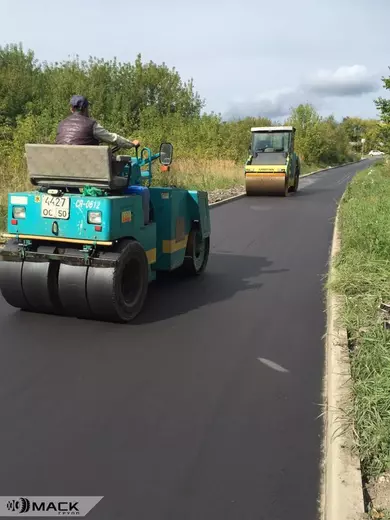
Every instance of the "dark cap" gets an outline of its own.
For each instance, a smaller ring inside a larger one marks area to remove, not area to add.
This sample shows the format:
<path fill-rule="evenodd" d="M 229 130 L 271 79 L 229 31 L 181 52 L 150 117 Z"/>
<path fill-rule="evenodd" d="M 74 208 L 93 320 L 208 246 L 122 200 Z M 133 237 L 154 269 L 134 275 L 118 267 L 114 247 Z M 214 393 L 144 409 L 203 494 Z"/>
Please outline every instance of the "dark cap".
<path fill-rule="evenodd" d="M 89 104 L 88 100 L 83 96 L 79 95 L 73 95 L 70 101 L 70 105 L 74 108 L 81 110 L 87 108 Z"/>

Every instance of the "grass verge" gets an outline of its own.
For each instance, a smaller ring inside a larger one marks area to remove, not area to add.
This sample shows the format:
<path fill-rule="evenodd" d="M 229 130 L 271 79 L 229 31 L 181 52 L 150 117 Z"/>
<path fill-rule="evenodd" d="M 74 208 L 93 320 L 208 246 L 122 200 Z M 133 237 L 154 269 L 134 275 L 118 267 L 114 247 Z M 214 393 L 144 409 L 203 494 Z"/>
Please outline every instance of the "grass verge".
<path fill-rule="evenodd" d="M 217 189 L 225 189 L 241 185 L 244 185 L 244 165 L 238 164 L 233 161 L 225 160 L 201 160 L 179 159 L 173 163 L 170 172 L 166 174 L 157 171 L 154 177 L 155 184 L 165 185 L 173 185 L 184 188 L 199 189 L 210 191 Z"/>
<path fill-rule="evenodd" d="M 364 479 L 369 482 L 390 470 L 390 329 L 386 329 L 386 319 L 390 320 L 390 312 L 380 310 L 381 305 L 390 302 L 390 162 L 376 164 L 369 169 L 358 174 L 348 187 L 339 211 L 341 239 L 341 249 L 335 260 L 335 276 L 331 288 L 343 297 L 342 320 L 347 330 L 350 343 L 351 368 L 353 400 L 347 413 L 354 429 L 355 445 L 360 457 Z M 376 516 L 376 518 L 386 518 L 386 516 Z"/>

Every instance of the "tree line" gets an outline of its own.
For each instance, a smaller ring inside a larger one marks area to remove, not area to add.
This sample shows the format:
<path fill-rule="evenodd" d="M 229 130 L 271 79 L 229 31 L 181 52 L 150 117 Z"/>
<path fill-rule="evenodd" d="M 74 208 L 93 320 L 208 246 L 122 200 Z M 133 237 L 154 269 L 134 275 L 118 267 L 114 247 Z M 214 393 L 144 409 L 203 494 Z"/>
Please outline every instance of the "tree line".
<path fill-rule="evenodd" d="M 92 57 L 87 60 L 76 58 L 54 63 L 39 62 L 32 50 L 24 51 L 22 44 L 10 44 L 0 48 L 0 162 L 21 160 L 26 142 L 54 142 L 58 122 L 69 114 L 69 98 L 76 93 L 86 95 L 91 103 L 91 115 L 107 128 L 130 138 L 137 138 L 154 149 L 158 148 L 161 141 L 168 140 L 174 144 L 176 158 L 197 159 L 221 159 L 244 163 L 248 153 L 251 126 L 270 126 L 274 124 L 284 124 L 262 117 L 251 117 L 225 122 L 219 114 L 204 112 L 205 102 L 194 89 L 193 80 L 183 81 L 176 69 L 152 62 L 144 63 L 139 54 L 134 63 L 122 63 L 115 59 L 107 60 Z M 313 106 L 307 104 L 292 108 L 290 116 L 285 123 L 297 127 L 296 148 L 305 164 L 328 165 L 337 164 L 353 158 L 361 152 L 361 139 L 366 138 L 365 151 L 378 147 L 379 137 L 383 138 L 383 127 L 378 121 L 355 118 L 345 118 L 340 123 L 332 116 L 324 118 L 319 115 Z M 378 101 L 387 119 L 390 125 L 390 102 Z"/>
<path fill-rule="evenodd" d="M 377 108 L 380 114 L 380 123 L 379 136 L 380 146 L 381 150 L 385 152 L 390 153 L 390 99 L 379 97 L 375 102 Z M 390 91 L 390 77 L 383 77 L 382 80 L 384 89 Z"/>

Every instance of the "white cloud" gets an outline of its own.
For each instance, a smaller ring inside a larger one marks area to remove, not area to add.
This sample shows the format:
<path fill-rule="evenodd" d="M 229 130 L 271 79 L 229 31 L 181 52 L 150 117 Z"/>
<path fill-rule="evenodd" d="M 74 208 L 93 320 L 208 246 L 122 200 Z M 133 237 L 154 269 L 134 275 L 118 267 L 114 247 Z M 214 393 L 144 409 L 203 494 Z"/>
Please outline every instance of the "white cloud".
<path fill-rule="evenodd" d="M 290 112 L 291 108 L 302 103 L 312 103 L 318 110 L 326 105 L 328 98 L 356 97 L 376 91 L 381 87 L 377 76 L 370 75 L 366 67 L 362 65 L 354 65 L 352 66 L 342 66 L 334 71 L 321 69 L 314 74 L 306 78 L 301 84 L 294 88 L 290 87 L 257 94 L 252 100 L 242 100 L 233 102 L 225 115 L 228 119 L 247 116 L 267 117 L 273 119 L 286 117 Z"/>
<path fill-rule="evenodd" d="M 313 76 L 308 81 L 305 86 L 308 91 L 313 92 L 321 96 L 330 97 L 358 96 L 376 91 L 380 87 L 380 82 L 377 76 L 370 75 L 366 67 L 362 65 L 355 65 L 351 66 L 343 66 L 334 71 L 328 70 L 320 70 Z"/>
<path fill-rule="evenodd" d="M 304 103 L 315 103 L 317 107 L 322 106 L 322 100 L 315 95 L 309 93 L 301 88 L 288 88 L 275 91 L 261 93 L 255 96 L 253 100 L 244 100 L 232 103 L 229 109 L 225 115 L 227 119 L 251 116 L 266 117 L 272 119 L 280 119 L 286 117 L 290 112 L 292 107 Z"/>

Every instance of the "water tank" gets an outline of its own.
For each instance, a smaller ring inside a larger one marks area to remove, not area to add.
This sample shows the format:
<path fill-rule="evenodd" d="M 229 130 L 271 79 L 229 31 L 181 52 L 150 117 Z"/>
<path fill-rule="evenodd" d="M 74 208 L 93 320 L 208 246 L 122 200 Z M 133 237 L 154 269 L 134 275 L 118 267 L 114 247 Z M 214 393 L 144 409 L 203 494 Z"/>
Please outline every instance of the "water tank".
<path fill-rule="evenodd" d="M 144 218 L 144 224 L 146 225 L 149 221 L 150 196 L 150 192 L 148 188 L 143 186 L 139 186 L 133 185 L 135 186 L 130 186 L 125 190 L 125 194 L 136 194 L 141 196 L 142 198 L 142 203 Z"/>

